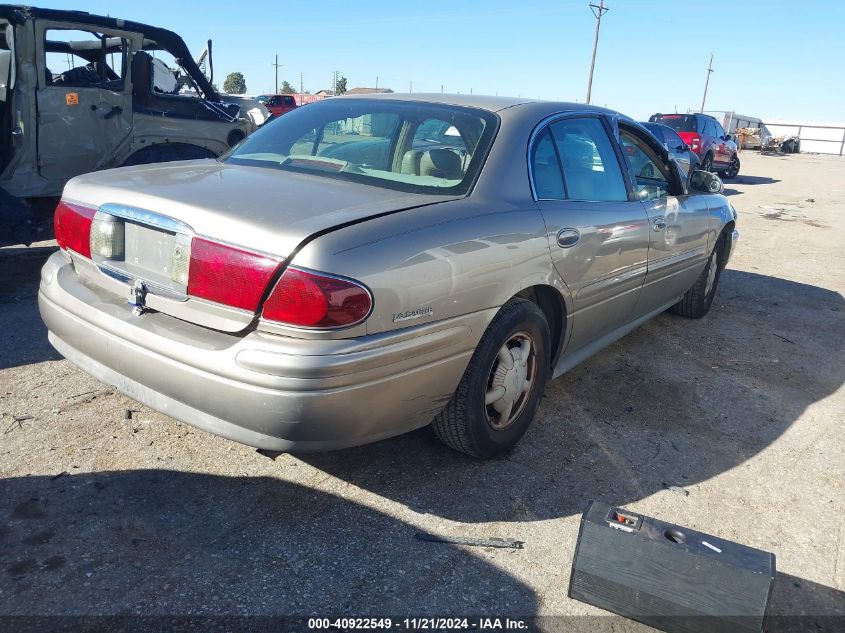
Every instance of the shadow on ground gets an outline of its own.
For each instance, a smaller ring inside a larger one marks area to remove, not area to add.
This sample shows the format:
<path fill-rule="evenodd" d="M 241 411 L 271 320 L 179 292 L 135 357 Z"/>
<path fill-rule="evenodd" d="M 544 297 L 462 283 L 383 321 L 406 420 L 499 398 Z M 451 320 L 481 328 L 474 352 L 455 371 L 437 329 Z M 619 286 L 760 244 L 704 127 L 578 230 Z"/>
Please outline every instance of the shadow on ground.
<path fill-rule="evenodd" d="M 217 476 L 160 470 L 144 470 L 46 477 L 0 479 L 0 615 L 51 614 L 181 614 L 322 615 L 492 613 L 533 615 L 539 606 L 532 590 L 506 573 L 455 546 L 415 540 L 415 527 L 348 500 L 277 479 Z"/>
<path fill-rule="evenodd" d="M 37 296 L 40 279 L 40 270 L 47 258 L 55 251 L 57 247 L 36 247 L 34 248 L 4 248 L 0 250 L 0 370 L 47 360 L 57 360 L 62 358 L 47 341 L 46 328 L 41 321 L 37 306 Z"/>
<path fill-rule="evenodd" d="M 780 180 L 769 177 L 744 175 L 740 174 L 734 178 L 726 181 L 733 184 L 751 185 L 772 184 L 780 182 Z"/>
<path fill-rule="evenodd" d="M 641 499 L 670 486 L 684 487 L 714 477 L 750 459 L 772 444 L 809 406 L 837 390 L 845 380 L 845 334 L 842 315 L 845 305 L 842 295 L 821 288 L 757 274 L 725 270 L 710 314 L 702 320 L 689 320 L 665 313 L 547 386 L 535 423 L 508 458 L 489 462 L 475 461 L 441 446 L 428 429 L 367 446 L 330 453 L 301 456 L 305 461 L 339 478 L 422 512 L 462 522 L 527 521 L 568 516 L 582 511 L 590 500 L 599 499 L 618 506 Z"/>
<path fill-rule="evenodd" d="M 0 479 L 0 624 L 14 625 L 7 630 L 114 630 L 117 623 L 129 630 L 287 630 L 276 623 L 251 620 L 208 620 L 208 616 L 383 616 L 482 614 L 515 617 L 535 616 L 540 604 L 530 587 L 477 556 L 449 545 L 414 540 L 415 527 L 350 500 L 273 478 L 229 477 L 161 470 L 142 470 L 50 477 Z M 771 600 L 766 631 L 833 631 L 845 621 L 845 593 L 782 573 L 777 578 Z M 550 631 L 643 631 L 652 630 L 614 616 L 547 618 L 535 623 L 538 629 Z M 142 620 L 10 619 L 31 616 L 180 616 L 181 621 Z"/>

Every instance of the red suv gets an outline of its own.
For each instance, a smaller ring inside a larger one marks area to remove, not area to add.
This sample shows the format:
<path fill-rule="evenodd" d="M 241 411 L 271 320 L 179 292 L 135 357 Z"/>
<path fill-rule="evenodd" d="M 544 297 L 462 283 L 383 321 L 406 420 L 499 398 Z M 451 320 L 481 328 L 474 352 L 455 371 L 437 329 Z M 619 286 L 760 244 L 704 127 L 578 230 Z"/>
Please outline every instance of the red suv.
<path fill-rule="evenodd" d="M 280 116 L 297 108 L 298 107 L 293 96 L 288 94 L 282 95 L 262 95 L 263 99 L 259 98 L 271 113 L 275 116 Z"/>
<path fill-rule="evenodd" d="M 727 178 L 733 178 L 739 173 L 740 163 L 737 153 L 738 149 L 732 135 L 726 134 L 722 126 L 714 117 L 700 113 L 690 114 L 658 114 L 651 115 L 649 121 L 663 124 L 674 129 L 682 139 L 701 159 L 701 169 L 707 171 L 714 171 Z"/>

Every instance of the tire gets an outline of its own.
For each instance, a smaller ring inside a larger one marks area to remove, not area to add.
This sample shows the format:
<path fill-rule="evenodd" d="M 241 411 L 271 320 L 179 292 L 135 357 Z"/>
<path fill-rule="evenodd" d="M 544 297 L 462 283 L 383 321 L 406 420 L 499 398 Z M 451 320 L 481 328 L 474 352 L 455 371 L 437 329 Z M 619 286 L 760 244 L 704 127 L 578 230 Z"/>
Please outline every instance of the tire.
<path fill-rule="evenodd" d="M 502 456 L 511 450 L 526 431 L 535 415 L 550 372 L 549 326 L 542 311 L 535 303 L 515 297 L 503 306 L 483 335 L 451 400 L 433 421 L 434 432 L 441 441 L 451 448 L 480 459 L 490 459 Z M 526 391 L 512 389 L 520 381 L 531 386 Z M 528 360 L 520 364 L 521 356 L 528 348 Z M 494 398 L 500 392 L 500 397 L 487 405 L 487 396 Z M 509 371 L 504 358 L 508 358 L 513 367 Z"/>
<path fill-rule="evenodd" d="M 738 156 L 735 154 L 731 159 L 728 169 L 723 172 L 722 173 L 725 178 L 734 178 L 738 175 L 740 168 L 740 162 Z"/>
<path fill-rule="evenodd" d="M 723 253 L 725 241 L 725 237 L 721 235 L 704 268 L 695 283 L 683 296 L 679 302 L 670 308 L 671 312 L 689 318 L 701 318 L 707 314 L 709 310 L 716 292 L 723 264 Z"/>
<path fill-rule="evenodd" d="M 712 155 L 711 153 L 707 153 L 701 163 L 701 170 L 703 171 L 712 172 L 713 162 Z"/>

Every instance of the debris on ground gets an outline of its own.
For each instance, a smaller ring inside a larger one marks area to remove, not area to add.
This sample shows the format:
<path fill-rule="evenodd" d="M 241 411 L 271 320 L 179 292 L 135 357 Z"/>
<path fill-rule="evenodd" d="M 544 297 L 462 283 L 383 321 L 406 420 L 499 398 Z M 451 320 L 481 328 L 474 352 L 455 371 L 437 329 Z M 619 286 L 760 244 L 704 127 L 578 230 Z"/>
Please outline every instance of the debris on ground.
<path fill-rule="evenodd" d="M 277 457 L 283 453 L 283 451 L 275 451 L 264 449 L 257 449 L 256 451 L 257 453 L 274 461 Z"/>
<path fill-rule="evenodd" d="M 665 489 L 670 491 L 675 492 L 684 496 L 689 496 L 689 490 L 679 486 L 673 485 L 668 484 L 664 482 L 663 485 Z"/>
<path fill-rule="evenodd" d="M 6 429 L 3 434 L 7 434 L 16 428 L 21 429 L 23 428 L 22 423 L 25 421 L 34 419 L 34 416 L 30 415 L 25 415 L 21 416 L 14 416 L 11 424 Z"/>
<path fill-rule="evenodd" d="M 496 537 L 484 538 L 463 537 L 455 536 L 436 535 L 422 532 L 416 532 L 415 537 L 419 540 L 431 542 L 498 548 L 523 549 L 524 542 L 512 539 L 505 539 Z"/>

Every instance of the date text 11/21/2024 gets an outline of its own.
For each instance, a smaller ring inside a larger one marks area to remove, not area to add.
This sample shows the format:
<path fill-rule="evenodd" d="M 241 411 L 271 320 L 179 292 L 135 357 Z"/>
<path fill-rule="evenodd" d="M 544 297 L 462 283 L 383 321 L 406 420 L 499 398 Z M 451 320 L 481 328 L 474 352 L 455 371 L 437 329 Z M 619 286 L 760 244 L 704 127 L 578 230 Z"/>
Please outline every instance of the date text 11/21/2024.
<path fill-rule="evenodd" d="M 308 630 L 334 629 L 347 630 L 357 629 L 362 630 L 462 630 L 528 630 L 528 622 L 522 619 L 491 617 L 469 618 L 430 617 L 390 618 L 343 617 L 345 618 L 308 618 Z"/>

